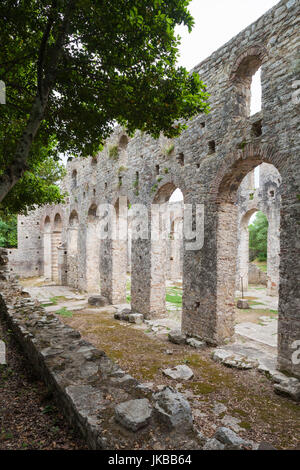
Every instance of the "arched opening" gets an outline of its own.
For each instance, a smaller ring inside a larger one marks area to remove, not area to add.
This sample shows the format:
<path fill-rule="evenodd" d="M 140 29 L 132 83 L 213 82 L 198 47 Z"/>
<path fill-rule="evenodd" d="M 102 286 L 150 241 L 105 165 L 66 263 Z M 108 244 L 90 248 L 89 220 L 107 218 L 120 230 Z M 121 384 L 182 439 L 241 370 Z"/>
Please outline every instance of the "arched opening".
<path fill-rule="evenodd" d="M 183 195 L 180 189 L 176 187 L 173 183 L 168 183 L 159 190 L 154 199 L 151 220 L 151 289 L 150 312 L 152 316 L 167 316 L 180 327 L 182 310 L 182 291 L 183 237 Z"/>
<path fill-rule="evenodd" d="M 86 244 L 86 288 L 87 292 L 99 292 L 100 286 L 100 236 L 98 228 L 97 205 L 93 204 L 89 207 L 87 223 Z"/>
<path fill-rule="evenodd" d="M 273 165 L 264 163 L 259 166 L 259 173 L 253 169 L 258 163 L 254 158 L 247 161 L 239 161 L 222 181 L 218 204 L 217 241 L 217 310 L 220 317 L 215 319 L 220 341 L 225 341 L 237 333 L 236 343 L 251 342 L 252 346 L 258 350 L 266 348 L 270 354 L 277 355 L 278 305 L 279 271 L 279 258 L 280 242 L 279 238 L 280 220 L 280 175 L 278 171 Z M 275 190 L 276 185 L 277 198 L 271 196 Z"/>
<path fill-rule="evenodd" d="M 51 280 L 52 276 L 52 253 L 51 228 L 51 224 L 50 217 L 46 216 L 44 223 L 43 243 L 44 251 L 44 276 L 47 280 Z"/>
<path fill-rule="evenodd" d="M 61 245 L 62 241 L 62 219 L 59 213 L 57 213 L 54 218 L 54 222 L 52 236 L 52 280 L 57 283 L 59 282 L 58 256 L 58 247 Z"/>
<path fill-rule="evenodd" d="M 262 107 L 262 93 L 261 72 L 261 66 L 257 71 L 252 77 L 251 87 L 250 92 L 250 116 L 251 116 L 261 111 Z"/>
<path fill-rule="evenodd" d="M 124 134 L 120 137 L 119 142 L 119 146 L 121 149 L 125 149 L 127 147 L 128 143 L 128 139 L 127 135 Z"/>
<path fill-rule="evenodd" d="M 248 117 L 260 111 L 262 107 L 261 67 L 264 59 L 264 51 L 257 47 L 254 47 L 242 54 L 238 59 L 232 70 L 231 79 L 233 83 L 233 92 L 232 99 L 233 97 L 234 114 L 237 116 Z"/>
<path fill-rule="evenodd" d="M 71 180 L 71 189 L 75 189 L 77 186 L 77 170 L 74 169 L 72 173 Z"/>

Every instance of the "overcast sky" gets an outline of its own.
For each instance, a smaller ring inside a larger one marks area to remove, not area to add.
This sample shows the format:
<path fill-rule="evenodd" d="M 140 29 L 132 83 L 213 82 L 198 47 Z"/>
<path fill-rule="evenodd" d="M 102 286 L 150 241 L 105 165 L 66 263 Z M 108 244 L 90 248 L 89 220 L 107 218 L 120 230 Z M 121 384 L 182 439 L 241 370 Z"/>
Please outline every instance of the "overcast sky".
<path fill-rule="evenodd" d="M 190 4 L 189 9 L 195 21 L 195 25 L 190 35 L 185 27 L 178 27 L 177 32 L 182 38 L 181 43 L 179 64 L 184 66 L 188 69 L 192 68 L 211 54 L 248 26 L 255 21 L 267 11 L 279 2 L 279 0 L 193 0 Z"/>

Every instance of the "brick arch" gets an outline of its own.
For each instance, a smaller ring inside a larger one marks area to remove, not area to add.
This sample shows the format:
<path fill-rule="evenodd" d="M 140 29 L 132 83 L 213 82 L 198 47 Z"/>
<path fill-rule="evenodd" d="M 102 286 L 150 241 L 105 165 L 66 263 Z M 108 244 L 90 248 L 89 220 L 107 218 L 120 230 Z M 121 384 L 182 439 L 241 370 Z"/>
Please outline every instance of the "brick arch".
<path fill-rule="evenodd" d="M 180 189 L 183 195 L 184 200 L 185 198 L 185 189 L 175 181 L 172 179 L 168 179 L 170 180 L 166 182 L 162 182 L 160 186 L 159 186 L 152 199 L 152 203 L 155 204 L 168 202 L 171 196 L 176 189 Z"/>
<path fill-rule="evenodd" d="M 275 166 L 281 175 L 287 162 L 286 157 L 285 158 L 277 152 L 273 146 L 269 145 L 253 144 L 251 143 L 246 145 L 243 150 L 238 150 L 227 156 L 223 161 L 217 173 L 210 186 L 210 194 L 212 201 L 219 202 L 225 201 L 230 202 L 236 202 L 236 194 L 239 186 L 244 177 L 257 166 L 263 163 L 269 163 Z"/>
<path fill-rule="evenodd" d="M 242 51 L 235 60 L 231 69 L 230 76 L 230 81 L 242 80 L 240 81 L 249 80 L 252 76 L 258 69 L 267 59 L 268 55 L 266 48 L 260 45 L 254 45 Z"/>

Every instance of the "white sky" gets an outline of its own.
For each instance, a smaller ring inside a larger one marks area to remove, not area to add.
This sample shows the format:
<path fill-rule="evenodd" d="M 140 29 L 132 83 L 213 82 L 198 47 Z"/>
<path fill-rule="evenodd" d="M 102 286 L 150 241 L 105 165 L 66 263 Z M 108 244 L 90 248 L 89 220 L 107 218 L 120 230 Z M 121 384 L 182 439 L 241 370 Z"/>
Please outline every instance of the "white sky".
<path fill-rule="evenodd" d="M 205 1 L 197 0 L 193 0 L 188 7 L 195 21 L 195 25 L 190 35 L 185 27 L 177 27 L 177 33 L 181 36 L 180 59 L 178 63 L 188 69 L 192 68 L 206 58 L 240 32 L 245 28 L 255 21 L 267 11 L 279 2 L 279 0 L 211 0 Z"/>

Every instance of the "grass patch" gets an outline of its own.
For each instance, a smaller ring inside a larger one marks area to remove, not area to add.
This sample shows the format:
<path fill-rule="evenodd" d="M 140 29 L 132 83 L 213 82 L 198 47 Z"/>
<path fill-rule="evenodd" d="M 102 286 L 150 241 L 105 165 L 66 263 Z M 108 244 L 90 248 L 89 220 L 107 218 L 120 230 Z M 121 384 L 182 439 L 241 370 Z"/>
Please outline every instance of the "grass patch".
<path fill-rule="evenodd" d="M 63 307 L 54 313 L 58 314 L 56 315 L 61 315 L 63 317 L 67 317 L 71 318 L 73 315 L 74 314 L 65 307 Z"/>

